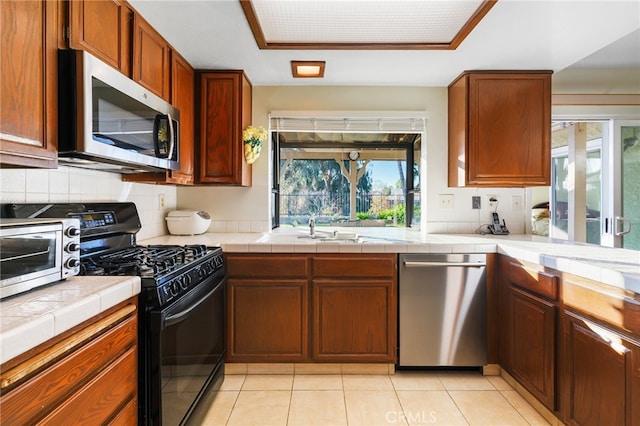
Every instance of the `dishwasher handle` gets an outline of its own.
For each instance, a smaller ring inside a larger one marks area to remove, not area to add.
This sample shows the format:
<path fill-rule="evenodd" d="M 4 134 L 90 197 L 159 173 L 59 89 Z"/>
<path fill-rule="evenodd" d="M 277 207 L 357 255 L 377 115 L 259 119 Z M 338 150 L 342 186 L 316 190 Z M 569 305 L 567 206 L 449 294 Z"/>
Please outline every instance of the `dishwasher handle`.
<path fill-rule="evenodd" d="M 403 263 L 405 267 L 412 268 L 444 267 L 442 266 L 451 267 L 485 267 L 487 263 L 483 262 L 445 262 L 447 261 L 439 262 L 433 261 L 429 262 L 421 261 L 404 261 Z"/>

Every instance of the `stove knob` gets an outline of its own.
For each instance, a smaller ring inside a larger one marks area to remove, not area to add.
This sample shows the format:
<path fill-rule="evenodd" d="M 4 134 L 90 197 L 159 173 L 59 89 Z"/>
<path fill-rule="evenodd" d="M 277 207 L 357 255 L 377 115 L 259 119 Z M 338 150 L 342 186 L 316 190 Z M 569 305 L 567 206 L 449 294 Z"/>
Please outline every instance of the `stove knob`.
<path fill-rule="evenodd" d="M 179 288 L 178 290 L 178 285 L 176 282 L 172 282 L 169 286 L 169 290 L 172 296 L 176 296 L 178 294 Z"/>
<path fill-rule="evenodd" d="M 179 284 L 182 289 L 185 290 L 188 288 L 190 281 L 188 275 L 186 275 L 179 279 Z"/>
<path fill-rule="evenodd" d="M 79 259 L 75 258 L 69 258 L 65 263 L 65 267 L 69 269 L 73 269 L 81 265 Z"/>
<path fill-rule="evenodd" d="M 81 230 L 77 228 L 73 227 L 70 227 L 65 230 L 65 235 L 69 237 L 72 237 L 77 236 L 81 234 Z"/>
<path fill-rule="evenodd" d="M 70 243 L 65 247 L 65 251 L 68 253 L 76 252 L 80 250 L 80 245 L 75 243 Z"/>

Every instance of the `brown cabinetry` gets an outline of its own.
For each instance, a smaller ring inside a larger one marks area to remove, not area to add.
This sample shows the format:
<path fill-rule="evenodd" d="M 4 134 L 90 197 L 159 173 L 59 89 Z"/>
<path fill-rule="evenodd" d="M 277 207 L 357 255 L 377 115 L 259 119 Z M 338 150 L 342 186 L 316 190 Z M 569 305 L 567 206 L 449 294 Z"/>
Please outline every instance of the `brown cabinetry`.
<path fill-rule="evenodd" d="M 309 261 L 306 255 L 254 255 L 228 254 L 226 263 L 228 276 L 227 347 L 227 360 L 233 362 L 255 362 L 302 361 L 308 359 L 308 285 Z"/>
<path fill-rule="evenodd" d="M 167 183 L 173 183 L 187 185 L 193 184 L 194 180 L 194 97 L 195 82 L 194 79 L 195 74 L 193 69 L 187 61 L 175 51 L 172 51 L 171 79 L 172 83 L 171 90 L 171 102 L 180 112 L 180 122 L 179 137 L 180 149 L 179 154 L 180 170 L 168 172 Z"/>
<path fill-rule="evenodd" d="M 50 1 L 7 1 L 0 5 L 2 33 L 0 44 L 3 59 L 0 63 L 0 162 L 1 166 L 56 168 L 57 164 L 57 42 L 58 2 Z"/>
<path fill-rule="evenodd" d="M 640 424 L 640 348 L 640 343 L 626 338 L 608 328 L 593 322 L 578 314 L 566 311 L 564 315 L 564 358 L 565 368 L 563 381 L 565 389 L 563 395 L 565 403 L 565 424 L 586 426 L 593 425 L 612 425 L 628 426 Z"/>
<path fill-rule="evenodd" d="M 203 184 L 220 184 L 246 186 L 251 186 L 251 165 L 247 164 L 244 155 L 242 136 L 243 130 L 251 124 L 252 110 L 252 86 L 244 72 L 240 71 L 203 71 L 198 73 L 196 79 L 197 85 L 196 89 L 197 105 L 196 115 L 198 119 L 196 126 L 199 145 L 196 152 L 199 159 L 196 170 L 196 183 Z"/>
<path fill-rule="evenodd" d="M 170 94 L 170 47 L 167 41 L 138 14 L 135 14 L 133 28 L 133 41 L 132 76 L 133 80 L 137 82 L 165 100 L 169 100 Z"/>
<path fill-rule="evenodd" d="M 560 372 L 559 382 L 561 401 L 561 418 L 564 423 L 574 425 L 623 425 L 627 426 L 640 424 L 640 338 L 640 296 L 626 289 L 607 286 L 600 283 L 567 274 L 562 280 L 562 297 L 564 308 L 561 325 L 562 336 L 559 354 Z"/>
<path fill-rule="evenodd" d="M 396 254 L 377 255 L 283 254 L 227 254 L 228 289 L 227 362 L 394 362 L 396 342 Z"/>
<path fill-rule="evenodd" d="M 449 142 L 449 186 L 502 187 L 547 186 L 550 182 L 551 71 L 466 71 L 449 86 L 448 98 Z"/>
<path fill-rule="evenodd" d="M 627 289 L 609 286 L 601 283 L 506 257 L 499 257 L 498 319 L 499 328 L 498 348 L 500 365 L 518 381 L 525 389 L 559 417 L 564 424 L 577 425 L 614 425 L 627 426 L 640 424 L 640 348 L 640 297 Z"/>
<path fill-rule="evenodd" d="M 135 425 L 137 421 L 137 311 L 136 298 L 125 302 L 75 328 L 56 339 L 41 346 L 37 350 L 2 367 L 2 394 L 0 401 L 3 424 L 103 424 L 110 423 Z"/>
<path fill-rule="evenodd" d="M 556 378 L 556 346 L 557 277 L 543 271 L 541 267 L 526 264 L 501 256 L 499 267 L 500 272 L 499 301 L 499 323 L 502 329 L 499 335 L 499 358 L 501 366 L 517 379 L 526 389 L 543 403 L 551 411 L 556 409 L 556 392 L 555 388 Z"/>
<path fill-rule="evenodd" d="M 396 256 L 352 256 L 327 255 L 313 258 L 312 263 L 313 276 L 312 315 L 312 359 L 327 361 L 341 361 L 356 360 L 362 362 L 395 361 L 396 323 L 397 314 L 396 301 Z"/>
<path fill-rule="evenodd" d="M 116 0 L 76 0 L 68 2 L 69 12 L 68 32 L 69 47 L 73 49 L 85 50 L 130 77 L 131 73 L 131 57 L 132 11 L 124 1 Z"/>

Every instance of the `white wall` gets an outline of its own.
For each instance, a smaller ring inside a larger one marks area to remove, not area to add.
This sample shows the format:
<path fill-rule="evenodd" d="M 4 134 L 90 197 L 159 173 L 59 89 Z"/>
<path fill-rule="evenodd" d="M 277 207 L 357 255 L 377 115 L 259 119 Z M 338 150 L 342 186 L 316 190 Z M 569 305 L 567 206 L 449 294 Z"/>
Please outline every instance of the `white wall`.
<path fill-rule="evenodd" d="M 426 232 L 472 233 L 480 224 L 488 223 L 490 216 L 487 193 L 497 195 L 499 202 L 499 212 L 513 233 L 524 233 L 525 215 L 525 191 L 521 189 L 463 189 L 447 187 L 447 87 L 381 87 L 259 86 L 253 88 L 253 125 L 268 127 L 268 114 L 272 111 L 425 111 L 427 120 L 426 155 L 426 186 L 423 181 L 423 213 L 426 217 Z M 212 228 L 217 231 L 265 231 L 269 229 L 269 149 L 265 147 L 262 155 L 253 166 L 253 186 L 249 188 L 205 187 L 178 188 L 178 205 L 182 208 L 205 210 L 212 214 L 214 222 Z M 454 209 L 442 209 L 437 206 L 437 194 L 454 194 Z M 481 195 L 483 209 L 471 210 L 471 195 Z M 521 198 L 520 208 L 512 211 L 512 195 Z"/>
<path fill-rule="evenodd" d="M 176 187 L 122 182 L 119 174 L 61 166 L 57 169 L 0 169 L 0 203 L 17 203 L 115 201 L 129 201 L 135 203 L 142 222 L 142 230 L 136 235 L 139 240 L 167 234 L 166 224 L 164 218 L 167 212 L 176 208 L 177 194 Z M 165 207 L 161 207 L 159 201 L 160 195 L 164 195 Z"/>

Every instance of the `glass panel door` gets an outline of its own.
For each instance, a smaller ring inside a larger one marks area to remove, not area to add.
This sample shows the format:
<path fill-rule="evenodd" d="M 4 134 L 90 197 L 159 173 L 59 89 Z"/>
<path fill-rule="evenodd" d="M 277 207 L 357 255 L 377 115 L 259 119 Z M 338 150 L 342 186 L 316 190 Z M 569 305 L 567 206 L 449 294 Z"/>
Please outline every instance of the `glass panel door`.
<path fill-rule="evenodd" d="M 614 217 L 614 235 L 621 239 L 619 246 L 635 250 L 640 250 L 640 129 L 640 122 L 616 122 L 616 143 L 620 151 L 620 175 L 621 195 L 619 214 Z"/>

